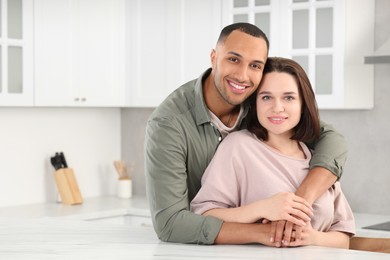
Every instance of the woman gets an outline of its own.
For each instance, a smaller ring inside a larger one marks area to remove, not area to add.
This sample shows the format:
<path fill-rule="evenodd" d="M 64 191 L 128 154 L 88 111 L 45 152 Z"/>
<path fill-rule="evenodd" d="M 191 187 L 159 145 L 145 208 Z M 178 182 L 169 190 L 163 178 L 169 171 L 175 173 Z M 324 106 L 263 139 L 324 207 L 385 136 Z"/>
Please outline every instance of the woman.
<path fill-rule="evenodd" d="M 304 143 L 314 142 L 318 139 L 320 131 L 319 116 L 314 94 L 307 76 L 303 69 L 293 60 L 281 58 L 269 58 L 266 63 L 262 81 L 256 93 L 250 98 L 251 108 L 249 113 L 247 130 L 237 132 L 229 134 L 221 144 L 202 178 L 202 188 L 191 203 L 191 210 L 199 214 L 214 216 L 228 222 L 240 222 L 247 223 L 259 221 L 263 219 L 272 220 L 288 220 L 296 224 L 301 230 L 300 239 L 292 240 L 292 242 L 283 246 L 315 245 L 322 246 L 348 248 L 350 238 L 355 232 L 355 225 L 352 211 L 337 182 L 313 204 L 313 214 L 304 210 L 308 203 L 293 194 L 307 174 L 311 155 L 310 151 Z M 262 244 L 278 246 L 272 243 L 265 238 Z M 294 232 L 286 236 L 295 237 Z"/>

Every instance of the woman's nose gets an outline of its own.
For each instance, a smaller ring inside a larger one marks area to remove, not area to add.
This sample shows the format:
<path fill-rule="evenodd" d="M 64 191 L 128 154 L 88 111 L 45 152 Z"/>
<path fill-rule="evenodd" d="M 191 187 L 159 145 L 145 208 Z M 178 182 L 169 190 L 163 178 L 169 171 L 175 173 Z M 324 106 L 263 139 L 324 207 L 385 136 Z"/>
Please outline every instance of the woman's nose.
<path fill-rule="evenodd" d="M 274 112 L 277 113 L 283 112 L 285 111 L 284 107 L 283 102 L 282 102 L 279 100 L 275 100 L 273 108 L 274 108 Z"/>

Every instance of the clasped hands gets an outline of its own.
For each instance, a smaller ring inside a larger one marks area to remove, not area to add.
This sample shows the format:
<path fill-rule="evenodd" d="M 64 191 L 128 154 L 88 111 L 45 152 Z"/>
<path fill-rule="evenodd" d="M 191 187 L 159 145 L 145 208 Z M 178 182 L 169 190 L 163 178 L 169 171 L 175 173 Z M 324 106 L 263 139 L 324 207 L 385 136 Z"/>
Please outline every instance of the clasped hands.
<path fill-rule="evenodd" d="M 284 193 L 279 193 L 265 200 L 267 211 L 266 217 L 261 220 L 263 224 L 271 223 L 270 242 L 269 240 L 271 246 L 280 247 L 297 246 L 310 244 L 310 234 L 312 230 L 312 227 L 310 222 L 313 215 L 313 209 L 307 201 L 293 193 L 283 192 Z"/>

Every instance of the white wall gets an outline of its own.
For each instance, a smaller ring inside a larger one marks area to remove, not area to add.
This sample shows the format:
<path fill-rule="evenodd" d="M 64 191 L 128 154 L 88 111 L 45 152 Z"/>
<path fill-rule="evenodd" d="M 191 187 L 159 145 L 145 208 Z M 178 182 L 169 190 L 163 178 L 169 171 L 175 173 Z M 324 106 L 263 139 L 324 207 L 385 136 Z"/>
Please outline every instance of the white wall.
<path fill-rule="evenodd" d="M 113 164 L 113 160 L 120 159 L 121 149 L 120 133 L 121 129 L 120 116 L 120 109 L 108 108 L 95 109 L 89 108 L 0 108 L 0 207 L 5 206 L 56 201 L 57 193 L 53 175 L 54 169 L 50 162 L 50 158 L 55 152 L 64 151 L 69 167 L 73 168 L 82 194 L 84 198 L 111 194 L 115 193 L 115 181 L 117 177 Z"/>
<path fill-rule="evenodd" d="M 146 195 L 146 187 L 144 173 L 144 149 L 145 131 L 148 118 L 155 108 L 125 108 L 127 109 L 122 109 L 121 114 L 122 131 L 121 135 L 122 145 L 121 150 L 122 158 L 129 164 L 134 162 L 134 171 L 132 174 L 133 193 L 137 195 Z"/>
<path fill-rule="evenodd" d="M 388 119 L 390 111 L 389 103 L 390 93 L 389 83 L 390 79 L 390 64 L 379 64 L 377 65 L 366 65 L 375 67 L 375 90 L 374 109 L 370 110 L 347 110 L 321 111 L 320 113 L 323 120 L 333 125 L 338 131 L 344 135 L 348 143 L 348 158 L 345 167 L 345 171 L 341 181 L 343 189 L 351 205 L 352 209 L 356 212 L 384 214 L 390 214 L 390 193 L 389 189 L 390 185 L 389 163 L 390 145 L 390 123 Z"/>

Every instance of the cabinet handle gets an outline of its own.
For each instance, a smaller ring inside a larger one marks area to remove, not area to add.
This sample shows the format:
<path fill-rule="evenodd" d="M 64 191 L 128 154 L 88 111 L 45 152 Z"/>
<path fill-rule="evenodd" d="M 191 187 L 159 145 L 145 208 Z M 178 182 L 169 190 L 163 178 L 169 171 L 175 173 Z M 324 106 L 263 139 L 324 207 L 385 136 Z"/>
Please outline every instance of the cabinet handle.
<path fill-rule="evenodd" d="M 79 98 L 77 96 L 74 100 L 74 101 L 78 102 L 79 100 Z"/>
<path fill-rule="evenodd" d="M 80 99 L 82 100 L 80 101 L 85 102 L 86 100 L 86 98 L 84 97 Z"/>

